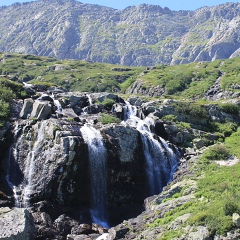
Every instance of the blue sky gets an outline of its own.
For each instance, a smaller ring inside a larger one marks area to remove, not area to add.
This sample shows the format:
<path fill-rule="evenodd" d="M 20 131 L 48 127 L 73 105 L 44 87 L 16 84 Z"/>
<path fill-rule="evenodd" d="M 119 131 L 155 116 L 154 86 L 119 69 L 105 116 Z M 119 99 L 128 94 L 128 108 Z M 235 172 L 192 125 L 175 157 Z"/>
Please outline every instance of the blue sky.
<path fill-rule="evenodd" d="M 194 0 L 134 0 L 128 1 L 124 0 L 120 1 L 114 0 L 80 0 L 80 2 L 87 3 L 95 4 L 112 7 L 118 9 L 122 9 L 127 7 L 128 6 L 139 5 L 143 3 L 151 4 L 155 5 L 159 5 L 162 7 L 167 7 L 171 9 L 172 10 L 194 10 L 201 7 L 205 6 L 209 6 L 218 5 L 224 3 L 226 3 L 226 1 L 216 0 L 202 0 L 198 1 Z M 16 2 L 30 2 L 27 0 L 0 0 L 0 6 L 6 5 L 10 5 Z M 230 2 L 237 2 L 239 1 L 230 0 Z"/>

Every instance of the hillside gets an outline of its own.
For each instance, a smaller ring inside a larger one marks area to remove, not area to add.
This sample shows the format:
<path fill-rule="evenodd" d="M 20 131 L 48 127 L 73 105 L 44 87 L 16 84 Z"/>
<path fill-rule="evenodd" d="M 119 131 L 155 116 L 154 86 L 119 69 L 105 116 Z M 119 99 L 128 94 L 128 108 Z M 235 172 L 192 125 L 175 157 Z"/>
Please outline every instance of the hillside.
<path fill-rule="evenodd" d="M 172 64 L 187 63 L 197 61 L 211 61 L 217 59 L 224 59 L 239 55 L 240 42 L 239 37 L 239 23 L 240 3 L 228 3 L 213 7 L 204 7 L 194 11 L 175 11 L 157 6 L 144 4 L 127 8 L 123 10 L 118 10 L 97 5 L 83 4 L 74 0 L 40 0 L 24 4 L 17 3 L 10 6 L 0 8 L 1 33 L 0 40 L 0 50 L 7 52 L 18 52 L 53 57 L 59 59 L 78 59 L 115 64 L 119 64 L 131 66 L 153 66 L 159 64 Z"/>
<path fill-rule="evenodd" d="M 170 95 L 190 99 L 199 99 L 214 100 L 228 98 L 235 98 L 239 96 L 239 90 L 240 58 L 234 58 L 226 60 L 218 60 L 211 62 L 205 62 L 185 64 L 172 66 L 162 65 L 158 65 L 154 67 L 128 67 L 119 65 L 105 64 L 75 60 L 57 60 L 53 58 L 36 56 L 23 54 L 14 54 L 0 53 L 0 69 L 1 77 L 21 83 L 25 82 L 49 86 L 53 85 L 62 87 L 68 91 L 95 92 L 118 92 L 122 93 L 143 95 L 151 97 L 158 97 Z"/>

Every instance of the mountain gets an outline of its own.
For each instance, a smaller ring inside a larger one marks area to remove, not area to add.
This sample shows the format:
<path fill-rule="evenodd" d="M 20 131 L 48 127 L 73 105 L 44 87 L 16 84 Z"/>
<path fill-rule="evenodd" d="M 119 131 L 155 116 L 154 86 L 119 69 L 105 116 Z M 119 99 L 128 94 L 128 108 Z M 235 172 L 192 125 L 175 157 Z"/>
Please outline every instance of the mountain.
<path fill-rule="evenodd" d="M 228 58 L 239 55 L 240 39 L 240 22 L 240 3 L 228 3 L 213 7 L 204 7 L 194 11 L 174 11 L 158 6 L 145 4 L 129 7 L 123 10 L 118 10 L 97 5 L 84 4 L 74 0 L 40 0 L 33 2 L 20 4 L 18 3 L 0 8 L 1 33 L 0 40 L 0 51 L 11 52 L 19 52 L 37 55 L 54 57 L 60 59 L 81 59 L 91 61 L 137 66 L 163 64 L 174 64 L 187 63 L 195 61 L 209 61 Z"/>

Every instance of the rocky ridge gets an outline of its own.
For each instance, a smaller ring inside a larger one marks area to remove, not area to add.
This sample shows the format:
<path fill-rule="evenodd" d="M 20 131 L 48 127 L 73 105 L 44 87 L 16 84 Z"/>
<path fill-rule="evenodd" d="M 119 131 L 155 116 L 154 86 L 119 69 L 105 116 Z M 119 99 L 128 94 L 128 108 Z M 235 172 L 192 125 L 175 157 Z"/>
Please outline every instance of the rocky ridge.
<path fill-rule="evenodd" d="M 0 50 L 8 52 L 19 52 L 52 57 L 60 59 L 83 59 L 83 60 L 139 66 L 150 66 L 158 64 L 174 64 L 187 63 L 195 61 L 209 61 L 239 56 L 240 42 L 238 38 L 239 34 L 239 17 L 240 5 L 236 3 L 228 3 L 212 7 L 205 7 L 192 11 L 175 11 L 157 6 L 145 4 L 129 7 L 123 10 L 118 10 L 97 5 L 84 4 L 74 0 L 56 0 L 52 1 L 41 0 L 24 4 L 18 3 L 0 9 L 1 14 L 0 18 L 1 24 Z"/>

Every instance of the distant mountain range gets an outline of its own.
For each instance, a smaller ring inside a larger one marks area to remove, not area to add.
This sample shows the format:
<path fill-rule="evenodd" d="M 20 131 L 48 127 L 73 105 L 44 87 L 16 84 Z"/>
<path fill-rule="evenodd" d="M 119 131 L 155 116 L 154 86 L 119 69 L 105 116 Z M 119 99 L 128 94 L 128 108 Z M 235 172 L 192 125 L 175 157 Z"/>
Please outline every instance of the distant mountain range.
<path fill-rule="evenodd" d="M 143 66 L 149 66 L 159 64 L 174 64 L 187 63 L 195 61 L 209 61 L 234 57 L 240 55 L 240 3 L 228 3 L 213 7 L 204 7 L 194 11 L 173 11 L 159 6 L 143 4 L 139 6 L 129 7 L 123 10 L 118 10 L 97 5 L 84 4 L 74 0 L 40 0 L 23 4 L 17 3 L 7 7 L 0 7 L 0 51 L 13 52 L 19 52 L 52 57 L 60 59 L 77 59 L 126 65 Z"/>

